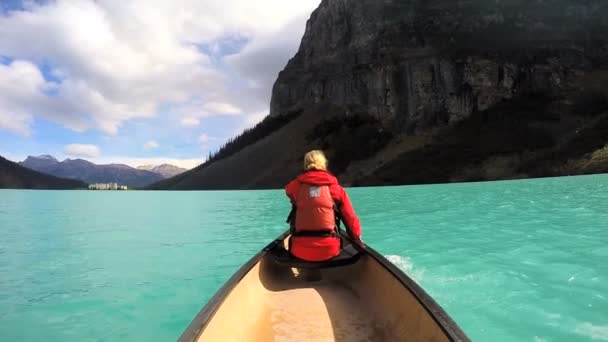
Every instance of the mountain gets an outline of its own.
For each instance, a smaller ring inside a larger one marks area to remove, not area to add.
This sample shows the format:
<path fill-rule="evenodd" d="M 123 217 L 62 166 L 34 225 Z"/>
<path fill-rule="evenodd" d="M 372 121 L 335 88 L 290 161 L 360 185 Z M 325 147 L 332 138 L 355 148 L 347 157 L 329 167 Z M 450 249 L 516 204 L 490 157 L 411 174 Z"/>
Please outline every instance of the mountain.
<path fill-rule="evenodd" d="M 143 170 L 138 170 L 126 165 L 120 164 L 97 165 L 82 159 L 67 159 L 61 162 L 50 156 L 40 156 L 38 157 L 28 156 L 20 165 L 37 171 L 47 173 L 59 177 L 78 179 L 88 183 L 117 183 L 134 187 L 143 187 L 163 179 L 163 177 L 156 173 Z"/>
<path fill-rule="evenodd" d="M 488 1 L 484 0 L 453 1 L 449 0 L 410 1 L 394 0 L 323 0 L 308 20 L 299 50 L 280 73 L 273 87 L 269 116 L 259 125 L 232 140 L 204 165 L 152 186 L 159 189 L 219 189 L 279 187 L 300 171 L 302 154 L 312 148 L 323 148 L 330 157 L 330 168 L 347 185 L 379 185 L 491 180 L 608 172 L 608 4 L 603 0 Z"/>
<path fill-rule="evenodd" d="M 161 165 L 143 165 L 138 167 L 136 169 L 149 171 L 161 175 L 164 179 L 168 178 L 173 177 L 187 171 L 187 169 L 182 168 L 169 164 L 163 164 Z"/>
<path fill-rule="evenodd" d="M 36 169 L 34 170 L 46 168 L 56 164 L 60 162 L 57 159 L 52 156 L 48 155 L 42 155 L 35 157 L 29 156 L 26 160 L 19 164 L 25 164 L 29 165 L 27 167 L 31 169 Z"/>
<path fill-rule="evenodd" d="M 0 156 L 0 188 L 25 189 L 80 189 L 87 188 L 87 184 L 80 181 L 70 179 L 60 178 L 34 171 L 27 168 L 23 167 Z"/>

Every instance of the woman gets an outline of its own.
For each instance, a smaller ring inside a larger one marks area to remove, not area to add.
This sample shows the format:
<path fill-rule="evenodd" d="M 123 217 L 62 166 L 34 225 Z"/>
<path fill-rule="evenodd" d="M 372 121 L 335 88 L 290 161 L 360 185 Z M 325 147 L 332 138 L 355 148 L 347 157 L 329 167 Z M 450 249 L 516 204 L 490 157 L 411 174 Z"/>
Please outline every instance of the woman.
<path fill-rule="evenodd" d="M 316 262 L 328 260 L 340 254 L 341 242 L 336 233 L 336 224 L 335 209 L 338 210 L 350 237 L 356 240 L 360 240 L 361 234 L 360 221 L 356 215 L 346 192 L 338 183 L 337 178 L 327 171 L 327 160 L 323 152 L 319 150 L 314 150 L 307 153 L 304 157 L 304 172 L 286 186 L 286 193 L 295 209 L 295 220 L 292 216 L 291 222 L 293 233 L 290 242 L 290 251 L 293 256 L 303 260 Z"/>

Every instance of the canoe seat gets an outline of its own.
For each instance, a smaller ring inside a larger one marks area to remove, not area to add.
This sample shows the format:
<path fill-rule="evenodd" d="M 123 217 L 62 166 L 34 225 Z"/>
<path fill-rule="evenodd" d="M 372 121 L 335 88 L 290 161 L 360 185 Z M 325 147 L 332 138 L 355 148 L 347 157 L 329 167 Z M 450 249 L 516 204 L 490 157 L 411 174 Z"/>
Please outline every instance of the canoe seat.
<path fill-rule="evenodd" d="M 282 244 L 277 243 L 270 247 L 268 254 L 272 258 L 274 262 L 282 266 L 304 269 L 318 269 L 344 266 L 353 264 L 358 261 L 362 254 L 351 245 L 346 245 L 341 251 L 339 255 L 329 260 L 321 262 L 311 262 L 299 259 L 291 255 Z"/>

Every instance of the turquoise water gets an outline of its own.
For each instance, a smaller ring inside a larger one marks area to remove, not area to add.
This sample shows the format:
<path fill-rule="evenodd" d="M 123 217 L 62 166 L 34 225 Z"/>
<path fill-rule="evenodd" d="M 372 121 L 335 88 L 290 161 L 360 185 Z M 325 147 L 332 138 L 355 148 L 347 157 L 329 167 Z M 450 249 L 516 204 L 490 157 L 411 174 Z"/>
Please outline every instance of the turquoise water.
<path fill-rule="evenodd" d="M 263 246 L 286 228 L 283 222 L 289 206 L 281 191 L 223 192 L 102 192 L 8 191 L 0 191 L 0 341 L 174 341 L 202 306 L 234 271 Z M 364 240 L 390 259 L 414 278 L 432 295 L 474 341 L 608 341 L 608 175 L 507 182 L 353 189 L 349 192 L 363 224 Z"/>

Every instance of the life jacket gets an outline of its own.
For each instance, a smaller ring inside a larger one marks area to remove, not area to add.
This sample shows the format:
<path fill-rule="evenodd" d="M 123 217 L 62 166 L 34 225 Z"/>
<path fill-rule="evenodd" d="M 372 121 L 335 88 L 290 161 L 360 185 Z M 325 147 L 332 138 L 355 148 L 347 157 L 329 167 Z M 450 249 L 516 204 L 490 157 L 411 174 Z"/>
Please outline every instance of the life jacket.
<path fill-rule="evenodd" d="M 290 221 L 293 236 L 335 236 L 339 227 L 338 217 L 336 214 L 336 206 L 327 185 L 314 185 L 302 183 L 295 201 Z"/>

